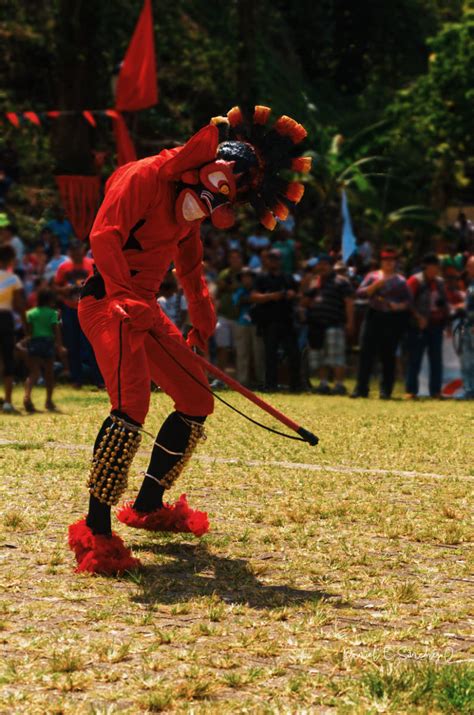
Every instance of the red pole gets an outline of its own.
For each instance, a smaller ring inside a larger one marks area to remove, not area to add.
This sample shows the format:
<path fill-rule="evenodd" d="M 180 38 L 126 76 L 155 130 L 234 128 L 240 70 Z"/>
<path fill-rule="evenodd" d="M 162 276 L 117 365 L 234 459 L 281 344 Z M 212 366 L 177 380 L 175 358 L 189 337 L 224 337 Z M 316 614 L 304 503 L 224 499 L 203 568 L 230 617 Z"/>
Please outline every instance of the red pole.
<path fill-rule="evenodd" d="M 195 359 L 205 371 L 211 374 L 237 392 L 241 394 L 260 408 L 297 433 L 307 442 L 312 446 L 317 445 L 319 440 L 315 435 L 301 426 L 293 420 L 259 397 L 253 392 L 228 375 L 212 364 L 200 355 L 192 351 Z M 159 343 L 162 344 L 159 338 L 153 331 L 149 331 L 150 335 Z M 177 340 L 175 344 L 184 350 L 192 350 L 190 348 L 183 346 Z"/>
<path fill-rule="evenodd" d="M 221 370 L 193 351 L 187 346 L 182 344 L 176 340 L 174 345 L 183 350 L 190 351 L 195 359 L 205 371 L 211 374 L 245 397 L 266 412 L 295 432 L 313 447 L 318 444 L 318 437 L 306 429 L 262 399 Z M 130 322 L 130 317 L 124 309 L 117 305 L 113 309 L 118 317 L 124 322 Z M 148 332 L 161 346 L 165 350 L 158 335 L 152 331 Z"/>
<path fill-rule="evenodd" d="M 249 389 L 244 386 L 204 358 L 195 352 L 195 357 L 203 369 L 236 391 L 243 395 L 249 400 L 271 415 L 291 429 L 297 432 L 300 427 L 297 423 L 266 402 Z"/>

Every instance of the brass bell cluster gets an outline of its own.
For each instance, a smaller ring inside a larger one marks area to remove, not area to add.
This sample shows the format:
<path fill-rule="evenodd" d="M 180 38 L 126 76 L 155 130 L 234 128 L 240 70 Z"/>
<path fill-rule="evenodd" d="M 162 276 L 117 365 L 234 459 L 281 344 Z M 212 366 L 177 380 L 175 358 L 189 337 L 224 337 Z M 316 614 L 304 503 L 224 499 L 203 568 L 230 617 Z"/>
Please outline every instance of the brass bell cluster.
<path fill-rule="evenodd" d="M 189 420 L 184 420 L 190 427 L 190 433 L 187 445 L 182 456 L 174 466 L 159 480 L 159 484 L 165 489 L 169 489 L 178 478 L 195 450 L 199 441 L 207 439 L 204 428 L 202 424 Z"/>
<path fill-rule="evenodd" d="M 91 494 L 101 502 L 111 506 L 117 504 L 127 485 L 130 466 L 141 442 L 141 435 L 138 429 L 133 430 L 130 425 L 115 415 L 111 415 L 109 424 L 93 456 L 92 465 L 87 485 Z"/>

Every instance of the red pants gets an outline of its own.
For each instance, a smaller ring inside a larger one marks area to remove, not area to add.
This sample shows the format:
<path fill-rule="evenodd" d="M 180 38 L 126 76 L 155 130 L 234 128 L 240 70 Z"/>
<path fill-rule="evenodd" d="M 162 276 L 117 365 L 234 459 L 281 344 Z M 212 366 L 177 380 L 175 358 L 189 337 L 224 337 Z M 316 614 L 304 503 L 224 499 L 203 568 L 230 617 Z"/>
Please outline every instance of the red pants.
<path fill-rule="evenodd" d="M 133 352 L 129 342 L 131 326 L 110 315 L 108 298 L 98 300 L 91 296 L 81 299 L 79 306 L 79 319 L 83 330 L 93 347 L 98 364 L 104 379 L 113 409 L 122 411 L 138 423 L 143 424 L 149 408 L 151 380 L 159 386 L 174 400 L 175 409 L 189 415 L 202 416 L 211 414 L 213 410 L 213 397 L 209 392 L 195 382 L 165 351 L 148 333 L 145 338 L 143 345 Z M 152 304 L 155 315 L 154 331 L 163 345 L 190 373 L 207 386 L 208 382 L 204 371 L 197 365 L 180 332 L 157 305 Z"/>

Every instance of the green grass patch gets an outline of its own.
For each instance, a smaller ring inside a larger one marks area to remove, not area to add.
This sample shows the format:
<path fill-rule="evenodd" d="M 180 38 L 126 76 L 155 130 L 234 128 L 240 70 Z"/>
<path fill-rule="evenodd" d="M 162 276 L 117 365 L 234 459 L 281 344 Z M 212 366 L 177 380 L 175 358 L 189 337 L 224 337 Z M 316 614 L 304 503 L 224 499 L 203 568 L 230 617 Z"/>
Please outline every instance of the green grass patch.
<path fill-rule="evenodd" d="M 445 665 L 441 666 L 427 665 L 407 665 L 400 667 L 392 667 L 368 672 L 362 677 L 363 691 L 376 703 L 383 703 L 396 711 L 411 706 L 422 707 L 432 711 L 436 710 L 448 713 L 470 714 L 474 712 L 474 667 L 467 665 Z"/>
<path fill-rule="evenodd" d="M 118 580 L 77 575 L 67 543 L 67 526 L 82 516 L 87 507 L 86 482 L 93 440 L 109 408 L 105 394 L 59 387 L 55 399 L 64 414 L 13 415 L 2 419 L 2 439 L 12 441 L 1 449 L 2 487 L 0 494 L 0 712 L 75 714 L 160 712 L 197 715 L 246 713 L 321 712 L 468 713 L 472 711 L 472 593 L 474 565 L 472 450 L 469 429 L 473 422 L 470 405 L 426 400 L 415 403 L 283 395 L 266 396 L 268 400 L 321 437 L 317 448 L 267 435 L 219 405 L 206 425 L 208 436 L 168 497 L 172 501 L 186 490 L 191 505 L 208 511 L 212 529 L 200 542 L 186 535 L 154 534 L 126 528 L 114 519 L 114 527 L 142 562 L 142 569 Z M 153 441 L 145 436 L 131 471 L 126 498 L 132 498 L 140 486 Z M 154 434 L 172 407 L 166 395 L 153 393 L 146 429 Z M 228 400 L 251 415 L 262 416 L 239 396 L 229 393 Z M 14 401 L 21 405 L 21 392 L 16 388 Z"/>

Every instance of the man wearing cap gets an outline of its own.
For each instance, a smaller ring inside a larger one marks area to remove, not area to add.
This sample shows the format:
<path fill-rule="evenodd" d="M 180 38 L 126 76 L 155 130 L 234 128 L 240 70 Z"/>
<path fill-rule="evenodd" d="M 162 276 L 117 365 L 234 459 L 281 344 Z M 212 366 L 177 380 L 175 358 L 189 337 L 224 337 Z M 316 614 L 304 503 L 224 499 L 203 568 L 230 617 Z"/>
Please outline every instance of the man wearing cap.
<path fill-rule="evenodd" d="M 395 249 L 388 247 L 382 250 L 380 257 L 380 270 L 369 272 L 357 292 L 357 296 L 368 300 L 368 307 L 361 332 L 360 347 L 356 386 L 351 398 L 368 397 L 369 391 L 369 383 L 376 356 L 380 358 L 382 369 L 380 392 L 380 399 L 390 399 L 395 379 L 396 353 L 400 341 L 406 327 L 411 300 L 411 295 L 404 277 L 396 271 L 398 254 Z"/>
<path fill-rule="evenodd" d="M 323 253 L 319 258 L 317 266 L 318 274 L 315 281 L 313 281 L 303 300 L 307 307 L 308 339 L 309 345 L 313 349 L 319 371 L 320 383 L 316 390 L 318 394 L 327 394 L 345 395 L 347 391 L 344 384 L 346 361 L 346 348 L 345 331 L 352 335 L 354 327 L 353 290 L 350 283 L 344 276 L 336 274 L 331 257 Z M 331 391 L 328 381 L 330 369 L 334 372 L 335 386 Z"/>
<path fill-rule="evenodd" d="M 440 260 L 436 254 L 427 254 L 422 261 L 423 270 L 410 277 L 407 282 L 408 287 L 412 294 L 415 322 L 411 327 L 407 336 L 408 358 L 408 365 L 406 381 L 406 396 L 409 400 L 417 397 L 419 385 L 418 379 L 425 350 L 427 351 L 429 366 L 429 391 L 431 397 L 439 397 L 441 393 L 442 381 L 442 351 L 443 333 L 449 314 L 449 306 L 444 281 L 440 276 Z"/>
<path fill-rule="evenodd" d="M 291 275 L 283 273 L 281 267 L 281 252 L 277 249 L 271 249 L 268 254 L 269 270 L 258 275 L 256 280 L 255 289 L 251 294 L 250 299 L 258 306 L 256 311 L 258 331 L 263 338 L 265 349 L 265 389 L 269 391 L 276 391 L 278 387 L 278 349 L 282 346 L 288 358 L 290 377 L 290 389 L 295 392 L 300 390 L 301 386 L 300 371 L 300 358 L 294 321 L 294 303 L 297 296 L 297 284 Z"/>

